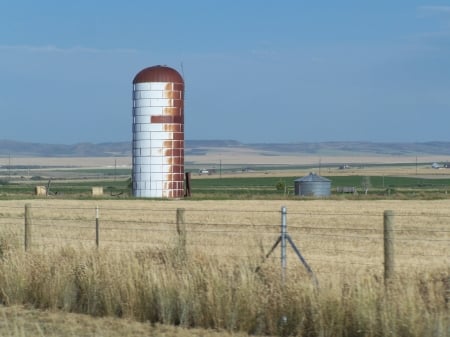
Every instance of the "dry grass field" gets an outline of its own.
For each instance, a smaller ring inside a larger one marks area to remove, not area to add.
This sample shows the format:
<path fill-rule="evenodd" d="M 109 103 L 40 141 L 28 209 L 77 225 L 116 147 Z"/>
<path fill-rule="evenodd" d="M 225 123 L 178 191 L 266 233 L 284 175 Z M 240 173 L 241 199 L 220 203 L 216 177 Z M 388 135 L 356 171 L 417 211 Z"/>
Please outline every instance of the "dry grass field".
<path fill-rule="evenodd" d="M 228 337 L 232 336 L 236 337 L 249 335 L 242 333 L 229 333 L 224 331 L 220 331 L 202 329 L 186 328 L 167 325 L 155 324 L 150 324 L 147 322 L 138 322 L 134 320 L 114 317 L 94 317 L 81 314 L 71 313 L 61 313 L 60 311 L 40 310 L 25 308 L 22 306 L 0 306 L 0 337 L 22 337 L 26 336 L 53 337 L 138 337 L 147 336 L 170 337 Z"/>
<path fill-rule="evenodd" d="M 314 337 L 355 336 L 397 336 L 401 337 L 450 336 L 450 199 L 436 200 L 345 200 L 338 197 L 326 200 L 167 200 L 100 199 L 80 200 L 49 197 L 48 199 L 0 200 L 0 336 L 131 336 L 144 335 L 167 336 L 216 336 L 265 335 Z M 434 170 L 430 163 L 449 161 L 446 156 L 325 155 L 264 153 L 249 149 L 211 148 L 201 155 L 186 156 L 186 167 L 195 173 L 197 168 L 225 168 L 222 177 L 270 177 L 303 176 L 312 171 L 325 176 L 377 176 L 450 178 L 450 169 Z M 92 173 L 72 174 L 70 170 L 91 169 L 131 168 L 131 157 L 73 158 L 13 158 L 0 159 L 0 177 L 15 182 L 6 166 L 33 166 L 28 172 L 17 170 L 12 176 L 22 183 L 22 175 L 66 178 L 65 173 L 85 182 Z M 280 245 L 266 258 L 265 256 L 280 237 L 281 206 L 287 207 L 287 232 L 314 274 L 317 285 L 289 244 L 287 248 L 286 275 L 282 277 Z M 384 281 L 383 214 L 387 210 L 394 210 L 394 277 Z M 25 252 L 25 204 L 31 205 L 29 246 Z M 216 176 L 195 176 L 194 179 L 208 179 Z M 338 169 L 343 164 L 350 165 L 347 170 Z M 181 208 L 183 221 L 176 216 Z"/>
<path fill-rule="evenodd" d="M 315 165 L 320 163 L 324 165 L 330 164 L 334 164 L 338 165 L 343 164 L 396 164 L 403 163 L 407 164 L 422 163 L 445 162 L 449 160 L 449 156 L 424 154 L 420 156 L 396 155 L 373 155 L 369 154 L 347 155 L 329 155 L 291 154 L 283 154 L 277 153 L 269 154 L 247 149 L 241 150 L 234 148 L 215 148 L 202 155 L 186 155 L 185 162 L 194 165 L 219 165 L 220 161 L 224 165 Z M 0 165 L 5 166 L 9 165 L 50 166 L 84 167 L 92 167 L 96 168 L 103 167 L 114 167 L 114 165 L 122 167 L 131 167 L 131 157 L 13 157 L 11 158 L 0 158 Z"/>
<path fill-rule="evenodd" d="M 61 312 L 72 312 L 195 328 L 222 329 L 227 331 L 263 335 L 331 336 L 447 336 L 449 329 L 449 290 L 450 200 L 233 200 L 219 201 L 169 200 L 87 200 L 36 199 L 0 201 L 0 302 L 7 305 L 27 304 L 32 307 Z M 317 289 L 292 249 L 288 247 L 286 283 L 281 282 L 280 246 L 263 263 L 264 257 L 280 234 L 281 206 L 287 207 L 287 231 L 320 282 Z M 386 289 L 383 279 L 383 213 L 386 209 L 395 211 L 395 277 Z M 24 206 L 31 203 L 32 221 L 32 239 L 29 251 L 23 253 L 24 235 Z M 176 215 L 179 208 L 184 209 L 185 238 L 178 233 Z M 99 249 L 95 248 L 95 224 L 97 206 L 99 210 Z M 20 320 L 11 329 L 27 329 Z M 42 331 L 41 336 L 57 336 L 49 332 Z M 168 330 L 167 336 L 184 332 Z"/>
<path fill-rule="evenodd" d="M 22 200 L 18 201 L 1 201 L 0 206 L 0 224 L 14 234 L 18 241 L 23 242 L 23 224 L 24 204 L 31 203 L 33 216 L 33 247 L 39 249 L 57 248 L 67 244 L 89 248 L 95 246 L 95 225 L 96 207 L 99 207 L 100 247 L 121 250 L 131 250 L 144 247 L 167 247 L 177 241 L 176 209 L 184 208 L 188 250 L 206 252 L 219 256 L 261 256 L 261 250 L 268 251 L 280 233 L 280 210 L 283 205 L 287 208 L 287 218 L 288 232 L 319 274 L 339 272 L 343 269 L 358 266 L 360 270 L 382 271 L 383 257 L 383 212 L 390 209 L 395 212 L 396 249 L 399 269 L 418 268 L 424 270 L 448 264 L 450 236 L 450 200 L 272 200 L 206 201 L 175 200 L 169 201 L 119 200 Z M 296 258 L 289 255 L 292 266 Z"/>

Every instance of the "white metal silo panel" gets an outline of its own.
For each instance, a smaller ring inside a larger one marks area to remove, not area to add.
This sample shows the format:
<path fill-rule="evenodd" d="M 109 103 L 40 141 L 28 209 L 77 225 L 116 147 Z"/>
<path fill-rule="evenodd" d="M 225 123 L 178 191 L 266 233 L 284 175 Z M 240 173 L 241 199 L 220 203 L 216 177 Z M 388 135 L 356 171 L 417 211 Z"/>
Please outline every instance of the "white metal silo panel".
<path fill-rule="evenodd" d="M 136 116 L 135 117 L 135 124 L 145 124 L 143 123 L 147 124 L 150 123 L 150 117 L 147 115 L 138 115 Z"/>
<path fill-rule="evenodd" d="M 151 192 L 152 191 L 145 189 L 141 191 L 141 196 L 147 198 L 153 197 Z"/>
<path fill-rule="evenodd" d="M 163 182 L 161 181 L 156 181 L 156 189 L 158 190 L 162 190 L 163 186 Z"/>
<path fill-rule="evenodd" d="M 137 151 L 132 153 L 134 154 L 132 155 L 140 156 L 140 148 L 144 146 L 145 146 L 145 142 L 149 142 L 148 140 L 144 141 L 145 140 L 134 140 L 133 143 L 133 151 Z"/>
<path fill-rule="evenodd" d="M 147 82 L 143 82 L 141 83 L 135 83 L 134 86 L 134 90 L 151 90 L 151 83 Z"/>
<path fill-rule="evenodd" d="M 172 165 L 164 164 L 162 164 L 162 170 L 163 174 L 170 173 L 171 173 L 172 167 Z"/>
<path fill-rule="evenodd" d="M 142 100 L 138 100 L 134 99 L 133 102 L 133 108 L 139 108 L 143 106 L 144 106 L 142 102 Z"/>
<path fill-rule="evenodd" d="M 163 156 L 163 149 L 161 148 L 152 147 L 151 150 L 151 151 L 150 155 L 153 156 Z"/>
<path fill-rule="evenodd" d="M 141 149 L 141 157 L 150 156 L 151 152 L 151 148 L 149 147 L 144 147 L 142 148 Z"/>
<path fill-rule="evenodd" d="M 152 177 L 152 181 L 162 181 L 164 176 L 163 175 L 161 172 L 152 172 L 151 177 Z"/>
<path fill-rule="evenodd" d="M 147 141 L 145 144 L 144 142 L 140 148 L 141 150 L 141 157 L 146 156 L 150 156 L 150 145 Z"/>
<path fill-rule="evenodd" d="M 152 181 L 150 189 L 151 188 L 153 190 L 162 190 L 163 182 L 161 181 Z"/>
<path fill-rule="evenodd" d="M 159 156 L 152 156 L 151 159 L 151 165 L 162 165 L 164 160 L 162 159 L 165 157 Z"/>
<path fill-rule="evenodd" d="M 134 181 L 140 181 L 141 179 L 141 174 L 140 172 L 136 172 L 135 174 L 134 172 Z"/>
<path fill-rule="evenodd" d="M 148 133 L 146 134 L 150 133 L 144 129 L 142 129 L 142 125 L 149 124 L 147 123 L 138 123 L 134 124 L 135 126 L 135 133 L 137 133 L 142 132 L 143 134 Z M 148 116 L 147 118 L 149 118 Z"/>
<path fill-rule="evenodd" d="M 164 140 L 160 139 L 152 139 L 151 142 L 151 147 L 158 148 L 163 148 Z"/>
<path fill-rule="evenodd" d="M 141 165 L 150 165 L 151 163 L 151 157 L 149 156 L 144 156 L 146 157 L 141 157 Z"/>
<path fill-rule="evenodd" d="M 164 128 L 163 124 L 159 123 L 154 123 L 150 124 L 150 132 L 161 132 L 165 129 Z"/>
<path fill-rule="evenodd" d="M 162 131 L 152 131 L 150 134 L 152 143 L 152 147 L 156 147 L 156 144 L 153 142 L 159 140 L 163 141 L 161 140 L 163 139 L 161 135 L 160 135 Z M 158 147 L 162 147 L 162 143 L 161 146 Z"/>
<path fill-rule="evenodd" d="M 140 167 L 141 173 L 149 173 L 150 171 L 150 167 L 152 166 L 148 165 L 141 165 Z"/>
<path fill-rule="evenodd" d="M 151 82 L 150 85 L 150 90 L 153 90 L 164 91 L 168 82 Z"/>
<path fill-rule="evenodd" d="M 144 123 L 146 124 L 139 124 L 139 127 L 137 131 L 142 132 L 144 132 L 149 133 L 151 130 L 151 124 L 150 124 Z"/>
<path fill-rule="evenodd" d="M 151 135 L 151 139 L 154 140 L 168 140 L 172 139 L 172 133 L 170 132 L 163 131 L 161 132 L 152 132 Z"/>
<path fill-rule="evenodd" d="M 138 157 L 142 156 L 141 155 L 141 147 L 137 147 L 133 149 L 133 154 Z"/>
<path fill-rule="evenodd" d="M 158 90 L 151 90 L 147 91 L 140 91 L 139 98 L 149 98 L 153 99 L 153 98 L 157 99 L 164 98 L 164 91 Z"/>
<path fill-rule="evenodd" d="M 140 110 L 139 114 L 152 116 L 153 115 L 162 115 L 164 111 L 164 108 L 162 107 L 158 107 L 151 106 L 147 107 L 143 107 L 138 109 L 142 109 L 142 113 Z"/>
<path fill-rule="evenodd" d="M 145 146 L 144 144 L 149 144 L 150 139 L 151 137 L 151 133 L 149 132 L 136 132 L 135 136 L 136 134 L 135 140 L 140 143 L 139 144 L 140 147 Z"/>
<path fill-rule="evenodd" d="M 156 115 L 157 116 L 162 115 L 164 112 L 164 107 L 157 107 L 154 106 L 150 107 L 150 115 L 152 116 Z"/>
<path fill-rule="evenodd" d="M 153 198 L 162 198 L 162 191 L 160 190 L 153 190 L 151 191 L 152 197 Z"/>
<path fill-rule="evenodd" d="M 156 99 L 151 99 L 150 106 L 161 107 L 167 107 L 172 106 L 172 101 L 169 99 L 164 98 L 158 99 L 154 98 Z"/>
<path fill-rule="evenodd" d="M 146 139 L 148 133 L 144 132 L 135 132 L 133 136 L 134 140 L 136 144 L 136 147 L 140 147 L 141 145 L 141 140 Z"/>
<path fill-rule="evenodd" d="M 134 101 L 134 107 L 138 108 L 143 107 L 148 107 L 152 106 L 151 101 L 153 100 L 149 99 L 139 99 Z"/>
<path fill-rule="evenodd" d="M 152 175 L 155 173 L 161 173 L 162 171 L 162 165 L 160 164 L 152 164 L 151 166 L 150 164 Z"/>

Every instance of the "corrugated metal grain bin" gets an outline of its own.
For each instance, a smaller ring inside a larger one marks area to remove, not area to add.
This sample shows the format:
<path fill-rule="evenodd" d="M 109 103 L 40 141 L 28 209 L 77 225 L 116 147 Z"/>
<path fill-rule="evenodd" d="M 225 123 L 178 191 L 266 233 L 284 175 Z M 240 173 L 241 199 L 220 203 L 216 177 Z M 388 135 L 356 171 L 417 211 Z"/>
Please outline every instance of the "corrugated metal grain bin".
<path fill-rule="evenodd" d="M 323 197 L 330 196 L 331 192 L 331 180 L 317 175 L 313 173 L 308 174 L 310 175 L 294 180 L 295 195 L 302 196 L 310 196 Z"/>

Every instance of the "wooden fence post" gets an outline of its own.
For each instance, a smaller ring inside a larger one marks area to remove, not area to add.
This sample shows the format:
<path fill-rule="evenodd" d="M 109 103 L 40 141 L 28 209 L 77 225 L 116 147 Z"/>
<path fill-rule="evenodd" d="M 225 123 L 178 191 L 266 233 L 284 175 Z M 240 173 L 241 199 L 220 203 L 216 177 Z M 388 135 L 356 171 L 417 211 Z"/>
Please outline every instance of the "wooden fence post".
<path fill-rule="evenodd" d="M 185 214 L 185 209 L 183 208 L 178 208 L 176 214 L 176 222 L 178 237 L 178 253 L 180 257 L 185 258 L 186 256 L 186 235 Z"/>
<path fill-rule="evenodd" d="M 185 197 L 191 197 L 191 172 L 186 172 L 185 175 Z"/>
<path fill-rule="evenodd" d="M 25 251 L 27 251 L 31 248 L 32 236 L 31 228 L 32 226 L 32 213 L 31 209 L 32 207 L 30 203 L 26 203 L 28 204 L 25 204 L 25 222 L 24 241 Z"/>
<path fill-rule="evenodd" d="M 395 269 L 394 252 L 394 212 L 390 210 L 386 210 L 384 213 L 384 280 L 386 284 L 393 278 Z"/>
<path fill-rule="evenodd" d="M 100 207 L 96 206 L 96 219 L 95 234 L 95 238 L 96 248 L 99 248 L 99 208 Z"/>

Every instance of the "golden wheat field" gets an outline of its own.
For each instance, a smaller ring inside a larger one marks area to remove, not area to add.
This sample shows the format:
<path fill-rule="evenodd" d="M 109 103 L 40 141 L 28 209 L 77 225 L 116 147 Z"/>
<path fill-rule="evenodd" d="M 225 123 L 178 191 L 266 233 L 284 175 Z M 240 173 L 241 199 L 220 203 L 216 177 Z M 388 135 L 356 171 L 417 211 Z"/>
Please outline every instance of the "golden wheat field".
<path fill-rule="evenodd" d="M 46 249 L 68 245 L 91 247 L 95 245 L 96 208 L 98 207 L 99 229 L 99 247 L 121 250 L 131 250 L 144 247 L 166 247 L 175 243 L 178 236 L 176 220 L 178 208 L 184 209 L 187 249 L 193 251 L 202 251 L 218 256 L 242 258 L 261 255 L 269 250 L 280 234 L 281 207 L 285 206 L 287 210 L 287 229 L 295 244 L 319 275 L 344 271 L 348 269 L 362 271 L 369 270 L 382 272 L 383 263 L 383 211 L 390 210 L 395 211 L 395 248 L 397 268 L 425 270 L 436 267 L 448 267 L 450 238 L 450 200 L 411 201 L 407 200 L 373 200 L 369 201 L 339 200 L 311 200 L 305 201 L 279 200 L 201 201 L 177 200 L 170 201 L 116 200 L 38 200 L 24 201 L 0 201 L 0 222 L 19 242 L 23 241 L 24 205 L 30 203 L 33 215 L 32 244 L 33 249 Z M 298 262 L 292 250 L 288 248 L 289 268 L 297 268 Z M 271 257 L 279 256 L 278 248 Z"/>
<path fill-rule="evenodd" d="M 275 200 L 204 201 L 184 200 L 75 200 L 35 199 L 0 202 L 0 303 L 7 305 L 27 304 L 35 308 L 81 313 L 97 316 L 111 316 L 140 321 L 194 328 L 216 329 L 253 335 L 310 336 L 447 336 L 449 331 L 449 290 L 450 200 L 409 201 L 405 200 Z M 384 283 L 383 216 L 385 209 L 394 211 L 395 277 Z M 264 259 L 280 235 L 281 209 L 286 208 L 287 231 L 317 280 L 317 285 L 288 243 L 287 268 L 284 278 L 280 261 L 281 250 L 279 245 L 268 258 Z M 27 220 L 31 229 L 28 250 L 24 252 L 25 203 L 31 206 Z"/>

